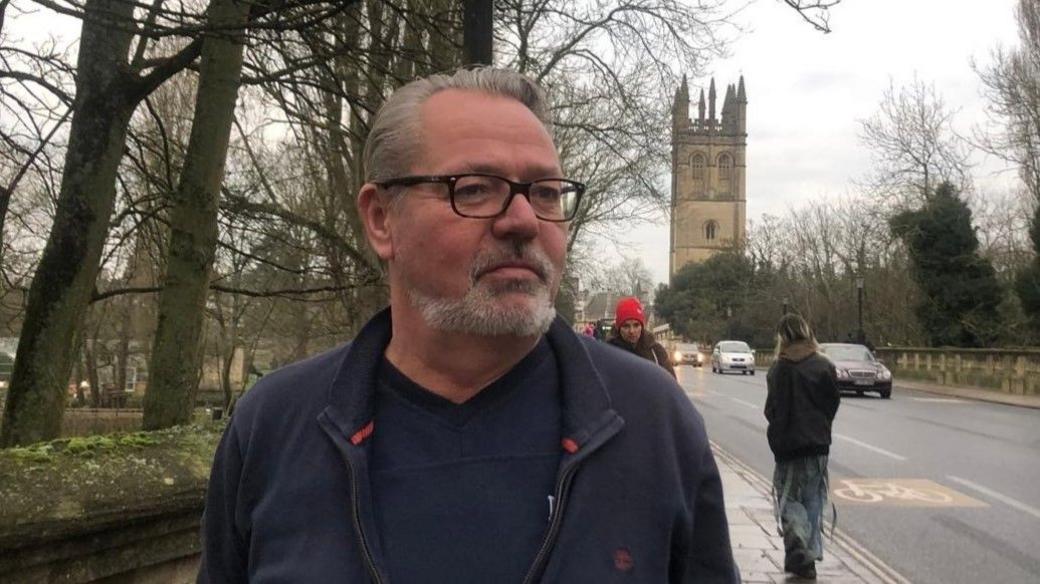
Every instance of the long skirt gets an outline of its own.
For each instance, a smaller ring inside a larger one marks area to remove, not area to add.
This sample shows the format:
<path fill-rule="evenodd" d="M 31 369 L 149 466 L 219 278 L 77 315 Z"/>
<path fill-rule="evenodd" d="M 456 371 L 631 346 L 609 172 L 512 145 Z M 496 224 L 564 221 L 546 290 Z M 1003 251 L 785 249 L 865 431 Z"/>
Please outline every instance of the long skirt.
<path fill-rule="evenodd" d="M 795 571 L 823 558 L 822 517 L 828 501 L 828 488 L 827 455 L 803 458 L 777 463 L 774 472 L 773 481 L 775 511 L 785 547 L 785 571 Z"/>

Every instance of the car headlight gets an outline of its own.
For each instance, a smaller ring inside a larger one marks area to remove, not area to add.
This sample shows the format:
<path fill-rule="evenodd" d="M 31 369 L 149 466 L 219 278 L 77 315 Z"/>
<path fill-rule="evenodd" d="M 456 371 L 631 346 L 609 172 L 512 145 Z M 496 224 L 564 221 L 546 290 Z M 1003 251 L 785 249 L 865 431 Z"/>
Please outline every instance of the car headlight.
<path fill-rule="evenodd" d="M 882 366 L 878 374 L 878 379 L 885 381 L 891 380 L 892 375 L 890 370 Z"/>
<path fill-rule="evenodd" d="M 675 351 L 673 355 L 673 357 L 674 361 L 678 363 L 682 361 L 682 353 L 679 351 Z"/>
<path fill-rule="evenodd" d="M 837 375 L 838 379 L 847 379 L 851 378 L 847 370 L 839 368 L 838 370 L 837 368 Z"/>
<path fill-rule="evenodd" d="M 700 363 L 703 362 L 704 358 L 702 354 L 698 353 L 696 356 L 696 360 Z"/>

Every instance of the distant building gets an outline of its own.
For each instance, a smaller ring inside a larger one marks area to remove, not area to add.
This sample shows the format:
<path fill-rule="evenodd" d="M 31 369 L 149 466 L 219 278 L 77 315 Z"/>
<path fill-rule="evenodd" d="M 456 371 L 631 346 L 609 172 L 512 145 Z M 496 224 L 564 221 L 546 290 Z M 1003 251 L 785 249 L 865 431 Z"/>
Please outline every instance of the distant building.
<path fill-rule="evenodd" d="M 711 80 L 706 102 L 703 88 L 700 93 L 697 118 L 691 121 L 689 91 L 685 76 L 676 94 L 672 109 L 672 187 L 671 210 L 670 278 L 687 263 L 704 261 L 717 252 L 741 245 L 746 238 L 746 120 L 747 102 L 743 77 L 737 86 L 731 85 L 727 87 L 721 111 L 721 119 L 716 119 L 716 101 L 715 80 Z"/>
<path fill-rule="evenodd" d="M 633 293 L 621 293 L 612 291 L 600 292 L 587 292 L 579 313 L 581 318 L 575 322 L 593 322 L 603 319 L 614 319 L 616 305 L 621 298 L 633 296 L 637 297 L 643 305 L 649 322 L 653 322 L 652 291 L 644 291 L 637 284 Z"/>

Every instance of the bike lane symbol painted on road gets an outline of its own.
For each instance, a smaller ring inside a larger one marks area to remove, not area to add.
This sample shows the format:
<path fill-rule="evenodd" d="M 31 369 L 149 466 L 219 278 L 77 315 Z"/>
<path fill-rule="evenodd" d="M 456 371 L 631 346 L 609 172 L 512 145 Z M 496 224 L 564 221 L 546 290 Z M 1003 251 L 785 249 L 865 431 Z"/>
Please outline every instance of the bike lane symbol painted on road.
<path fill-rule="evenodd" d="M 975 499 L 930 480 L 923 479 L 856 478 L 858 479 L 839 479 L 831 482 L 831 494 L 834 499 L 843 503 L 862 505 L 874 505 L 904 507 L 988 507 L 986 503 Z"/>

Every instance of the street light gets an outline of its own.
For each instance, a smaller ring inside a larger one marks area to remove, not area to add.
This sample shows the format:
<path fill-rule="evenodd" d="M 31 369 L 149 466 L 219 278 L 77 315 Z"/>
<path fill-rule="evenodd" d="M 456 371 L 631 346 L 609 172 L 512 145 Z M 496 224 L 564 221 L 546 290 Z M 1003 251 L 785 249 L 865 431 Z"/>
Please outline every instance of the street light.
<path fill-rule="evenodd" d="M 865 340 L 865 336 L 863 326 L 863 303 L 864 279 L 861 275 L 857 275 L 855 279 L 855 284 L 857 289 L 858 307 L 858 319 L 857 342 L 862 344 Z"/>

